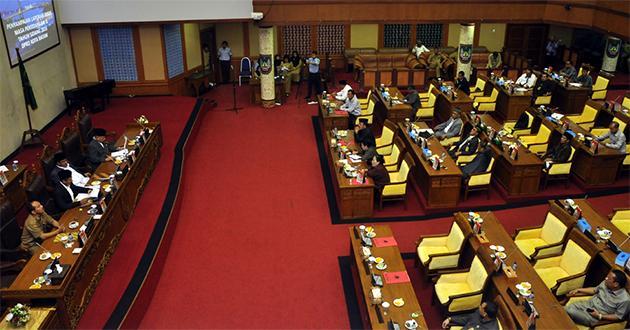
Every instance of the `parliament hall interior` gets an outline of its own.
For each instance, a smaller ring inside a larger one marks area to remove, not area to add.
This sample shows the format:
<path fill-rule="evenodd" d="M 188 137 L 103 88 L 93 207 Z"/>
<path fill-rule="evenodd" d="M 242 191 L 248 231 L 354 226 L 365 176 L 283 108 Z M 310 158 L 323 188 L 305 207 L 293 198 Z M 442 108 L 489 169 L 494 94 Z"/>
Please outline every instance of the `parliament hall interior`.
<path fill-rule="evenodd" d="M 629 329 L 630 323 L 630 1 L 624 0 L 99 0 L 0 0 L 0 316 L 0 329 L 581 329 Z"/>

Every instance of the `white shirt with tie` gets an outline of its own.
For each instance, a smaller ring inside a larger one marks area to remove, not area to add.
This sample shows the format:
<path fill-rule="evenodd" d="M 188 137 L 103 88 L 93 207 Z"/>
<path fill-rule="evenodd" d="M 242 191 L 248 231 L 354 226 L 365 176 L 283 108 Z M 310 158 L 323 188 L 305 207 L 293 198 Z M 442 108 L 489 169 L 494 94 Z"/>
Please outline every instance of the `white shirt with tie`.
<path fill-rule="evenodd" d="M 528 78 L 526 74 L 524 73 L 517 79 L 516 83 L 517 85 L 521 85 L 528 88 L 533 88 L 536 83 L 537 79 L 536 75 L 534 74 L 530 74 L 532 75 Z"/>
<path fill-rule="evenodd" d="M 72 201 L 74 202 L 75 200 L 74 192 L 72 190 L 70 186 L 66 186 L 65 184 L 61 183 L 61 184 L 68 192 L 70 196 Z"/>
<path fill-rule="evenodd" d="M 88 183 L 89 179 L 89 178 L 80 173 L 70 166 L 64 167 L 59 166 L 57 165 L 58 168 L 71 171 L 72 175 L 72 180 L 73 184 L 78 186 L 83 187 Z"/>

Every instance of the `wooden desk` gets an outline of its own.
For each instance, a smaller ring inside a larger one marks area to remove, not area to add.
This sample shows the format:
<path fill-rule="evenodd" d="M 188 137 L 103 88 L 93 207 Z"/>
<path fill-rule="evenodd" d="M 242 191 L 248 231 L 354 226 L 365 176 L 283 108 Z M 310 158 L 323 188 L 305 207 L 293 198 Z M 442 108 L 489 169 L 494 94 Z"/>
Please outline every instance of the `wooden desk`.
<path fill-rule="evenodd" d="M 574 87 L 570 86 L 566 87 L 562 84 L 557 82 L 552 95 L 551 104 L 559 108 L 559 112 L 566 114 L 578 114 L 582 113 L 583 108 L 591 93 L 591 87 Z"/>
<path fill-rule="evenodd" d="M 373 95 L 375 95 L 377 100 L 374 111 L 376 121 L 377 121 L 381 127 L 386 118 L 395 123 L 404 122 L 406 118 L 413 118 L 412 109 L 411 105 L 405 103 L 399 104 L 394 104 L 390 105 L 390 101 L 384 99 L 381 93 L 378 89 L 373 90 Z M 404 96 L 397 87 L 388 87 L 388 91 L 392 100 L 400 101 L 404 101 Z"/>
<path fill-rule="evenodd" d="M 333 111 L 332 113 L 328 113 L 322 102 L 322 96 L 318 95 L 319 112 L 319 116 L 322 122 L 325 131 L 329 131 L 336 127 L 339 130 L 344 130 L 348 129 L 348 121 L 349 119 L 347 111 Z M 330 94 L 328 100 L 337 104 L 337 110 L 343 102 L 335 100 Z"/>
<path fill-rule="evenodd" d="M 33 305 L 44 303 L 55 303 L 61 328 L 76 328 L 79 321 L 88 304 L 105 269 L 124 231 L 127 220 L 131 218 L 134 209 L 160 157 L 160 148 L 162 144 L 161 124 L 155 122 L 148 124 L 153 130 L 129 171 L 122 181 L 117 181 L 118 189 L 114 194 L 100 220 L 95 220 L 95 225 L 87 241 L 80 254 L 72 254 L 72 248 L 66 249 L 61 242 L 55 243 L 53 238 L 46 239 L 41 245 L 48 251 L 62 253 L 60 264 L 70 265 L 70 269 L 59 285 L 44 286 L 40 289 L 29 289 L 34 279 L 41 275 L 52 260 L 40 261 L 37 254 L 31 258 L 9 288 L 0 290 L 0 295 L 4 301 L 27 303 Z M 71 221 L 76 220 L 82 225 L 88 218 L 87 209 L 78 207 L 66 211 L 58 222 L 67 228 Z M 105 177 L 116 170 L 114 162 L 104 162 L 95 170 L 95 175 Z M 129 124 L 123 135 L 135 137 L 142 128 L 136 124 Z M 124 141 L 121 135 L 116 144 L 120 147 Z M 75 241 L 73 248 L 79 247 Z M 78 229 L 68 231 L 75 233 Z"/>
<path fill-rule="evenodd" d="M 441 92 L 438 85 L 436 85 L 437 90 L 440 91 L 438 96 L 436 100 L 434 114 L 434 123 L 441 123 L 447 120 L 455 109 L 458 108 L 464 113 L 470 113 L 473 109 L 473 102 L 471 98 L 465 93 L 458 89 L 455 92 L 457 96 L 455 99 Z"/>
<path fill-rule="evenodd" d="M 495 111 L 491 112 L 494 117 L 503 122 L 506 121 L 516 121 L 520 116 L 531 104 L 532 93 L 531 91 L 510 93 L 509 91 L 502 87 L 497 85 L 494 81 L 488 79 L 487 82 L 492 88 L 495 88 L 499 91 L 496 104 Z"/>
<path fill-rule="evenodd" d="M 354 229 L 350 226 L 349 231 L 351 246 L 350 245 L 351 253 L 354 257 L 354 263 L 355 274 L 360 280 L 363 299 L 359 298 L 360 304 L 362 303 L 361 309 L 364 328 L 381 329 L 387 329 L 389 319 L 399 324 L 401 329 L 405 329 L 404 322 L 411 319 L 411 313 L 417 313 L 420 315 L 415 319 L 419 325 L 419 329 L 428 329 L 428 328 L 411 282 L 391 284 L 387 284 L 383 278 L 384 284 L 381 290 L 383 301 L 389 302 L 391 306 L 387 315 L 383 315 L 383 323 L 379 322 L 379 316 L 376 307 L 372 303 L 369 293 L 372 287 L 371 276 L 366 273 L 361 254 L 361 242 L 360 238 L 355 237 Z M 384 272 L 373 268 L 373 273 L 377 275 L 381 275 L 385 272 L 397 272 L 406 271 L 398 246 L 380 247 L 373 246 L 371 250 L 372 255 L 376 257 L 382 257 L 387 265 L 387 269 Z M 392 229 L 386 225 L 380 225 L 374 226 L 376 237 L 393 237 Z M 401 307 L 397 307 L 393 305 L 393 300 L 397 298 L 403 298 L 405 304 Z"/>
<path fill-rule="evenodd" d="M 493 170 L 493 177 L 506 191 L 509 196 L 522 196 L 535 194 L 538 192 L 540 180 L 542 173 L 543 161 L 536 155 L 525 148 L 519 149 L 519 157 L 515 160 L 510 157 L 509 152 L 493 144 L 490 144 L 495 160 L 495 164 Z M 498 132 L 502 126 L 495 118 L 487 114 L 481 116 L 481 121 Z M 501 140 L 508 142 L 516 142 L 515 138 L 502 137 Z M 480 137 L 487 141 L 487 136 L 483 132 Z M 470 122 L 471 118 L 467 115 L 462 117 Z"/>
<path fill-rule="evenodd" d="M 326 131 L 324 138 L 328 156 L 330 172 L 333 180 L 333 184 L 341 218 L 344 220 L 360 218 L 368 218 L 373 215 L 374 199 L 374 184 L 371 178 L 366 178 L 366 183 L 362 184 L 355 183 L 354 177 L 352 179 L 345 176 L 340 169 L 339 157 L 339 153 L 336 146 L 329 145 L 333 136 L 330 131 Z M 352 150 L 359 148 L 355 145 L 353 131 L 348 131 L 348 136 L 337 140 L 342 141 Z M 358 166 L 363 169 L 367 168 L 367 164 L 364 162 L 355 163 L 349 162 L 354 166 Z"/>
<path fill-rule="evenodd" d="M 579 206 L 582 211 L 582 215 L 591 226 L 592 228 L 591 232 L 597 237 L 596 228 L 601 227 L 612 231 L 611 241 L 615 243 L 623 251 L 630 252 L 630 241 L 627 234 L 622 232 L 605 217 L 599 214 L 586 199 L 574 199 L 575 203 Z M 618 269 L 624 271 L 630 280 L 630 273 L 623 267 L 615 265 L 616 254 L 609 248 L 603 240 L 596 245 L 601 249 L 591 265 L 585 282 L 585 286 L 596 286 L 604 279 L 611 269 Z M 577 223 L 577 219 L 566 210 L 564 200 L 556 200 L 554 201 L 549 201 L 550 209 L 556 216 L 565 218 Z M 630 282 L 625 286 L 630 289 Z M 582 232 L 582 236 L 587 237 Z"/>
<path fill-rule="evenodd" d="M 52 307 L 35 307 L 29 306 L 30 319 L 24 327 L 18 328 L 13 327 L 5 318 L 9 311 L 7 310 L 4 314 L 0 320 L 0 329 L 56 329 L 60 328 L 56 315 L 56 309 Z M 13 305 L 9 306 L 13 308 Z"/>
<path fill-rule="evenodd" d="M 522 305 L 516 305 L 508 293 L 510 288 L 517 294 L 516 284 L 526 281 L 532 284 L 532 291 L 535 296 L 534 304 L 540 315 L 536 322 L 536 327 L 540 329 L 575 329 L 576 327 L 556 298 L 538 275 L 528 260 L 520 251 L 510 236 L 492 212 L 479 212 L 484 221 L 482 229 L 489 242 L 483 244 L 475 234 L 468 239 L 468 245 L 477 253 L 488 253 L 490 244 L 503 246 L 507 255 L 505 262 L 508 266 L 517 263 L 517 278 L 509 278 L 501 271 L 493 274 L 491 278 L 495 294 L 501 295 L 512 314 L 515 321 L 520 329 L 527 329 L 526 324 L 528 317 Z M 460 212 L 455 214 L 455 220 L 461 226 L 470 226 L 466 214 Z"/>
<path fill-rule="evenodd" d="M 413 189 L 419 189 L 425 199 L 427 208 L 432 208 L 451 207 L 456 206 L 459 200 L 462 180 L 462 172 L 455 162 L 448 154 L 446 150 L 435 137 L 428 138 L 428 147 L 434 155 L 439 155 L 446 154 L 445 160 L 443 164 L 446 167 L 436 171 L 422 156 L 423 151 L 411 138 L 403 123 L 398 123 L 399 127 L 407 148 L 417 165 L 412 172 L 413 177 L 416 183 Z M 429 128 L 425 122 L 417 122 L 416 125 L 423 129 Z"/>
<path fill-rule="evenodd" d="M 0 193 L 4 194 L 10 202 L 15 212 L 16 212 L 22 208 L 26 202 L 27 198 L 25 191 L 21 184 L 24 174 L 26 166 L 19 163 L 17 171 L 13 171 L 12 164 L 7 164 L 6 167 L 10 170 L 4 173 L 8 181 L 6 185 L 0 185 Z"/>
<path fill-rule="evenodd" d="M 185 78 L 188 87 L 192 92 L 192 96 L 197 97 L 209 89 L 207 87 L 210 81 L 211 74 L 211 70 L 205 70 L 203 71 L 194 73 Z"/>
<path fill-rule="evenodd" d="M 595 154 L 583 144 L 576 139 L 572 139 L 571 144 L 576 150 L 572 161 L 571 174 L 579 178 L 587 186 L 593 186 L 608 185 L 614 183 L 616 179 L 618 169 L 626 154 L 613 149 L 607 148 L 604 144 L 600 144 L 599 151 Z M 561 126 L 551 121 L 544 116 L 536 109 L 530 107 L 527 111 L 534 116 L 534 120 L 532 124 L 532 132 L 537 132 L 541 124 L 544 125 L 552 131 L 548 141 L 551 146 L 555 145 L 563 133 Z M 569 129 L 576 133 L 581 133 L 586 136 L 590 136 L 589 132 L 580 126 L 574 123 L 565 117 L 561 120 L 569 124 Z"/>

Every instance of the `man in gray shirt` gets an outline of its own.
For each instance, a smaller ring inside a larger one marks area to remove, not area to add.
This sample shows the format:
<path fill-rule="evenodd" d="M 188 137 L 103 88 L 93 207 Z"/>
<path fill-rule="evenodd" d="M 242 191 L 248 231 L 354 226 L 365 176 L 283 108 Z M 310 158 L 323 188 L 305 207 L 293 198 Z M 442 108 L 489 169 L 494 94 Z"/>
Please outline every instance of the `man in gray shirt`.
<path fill-rule="evenodd" d="M 594 295 L 589 300 L 574 303 L 565 307 L 566 311 L 575 323 L 591 327 L 601 320 L 612 321 L 619 321 L 624 319 L 627 315 L 630 308 L 630 296 L 625 288 L 627 281 L 625 273 L 621 270 L 613 269 L 597 287 L 581 288 L 570 291 L 567 296 L 572 297 L 580 294 Z"/>
<path fill-rule="evenodd" d="M 361 106 L 359 101 L 355 94 L 354 90 L 348 90 L 346 99 L 344 104 L 339 108 L 342 110 L 348 112 L 349 117 L 348 128 L 353 129 L 355 125 L 356 119 L 361 113 Z"/>
<path fill-rule="evenodd" d="M 460 135 L 461 128 L 463 123 L 460 117 L 461 115 L 458 109 L 452 112 L 451 118 L 446 121 L 434 127 L 434 133 L 437 138 L 441 140 L 445 138 L 448 138 Z"/>
<path fill-rule="evenodd" d="M 609 142 L 604 144 L 607 147 L 625 153 L 626 151 L 626 138 L 624 134 L 619 129 L 619 123 L 614 121 L 609 125 L 609 132 L 596 138 L 599 141 L 603 141 L 609 138 Z"/>

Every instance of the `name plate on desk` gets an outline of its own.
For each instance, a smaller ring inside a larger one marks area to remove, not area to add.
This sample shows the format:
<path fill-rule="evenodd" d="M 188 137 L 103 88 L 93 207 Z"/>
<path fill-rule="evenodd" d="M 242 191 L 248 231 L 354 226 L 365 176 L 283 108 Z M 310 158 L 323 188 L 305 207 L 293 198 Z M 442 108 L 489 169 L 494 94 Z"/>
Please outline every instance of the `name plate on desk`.
<path fill-rule="evenodd" d="M 580 231 L 584 232 L 589 231 L 592 229 L 591 225 L 583 218 L 582 218 L 577 221 L 577 225 Z"/>
<path fill-rule="evenodd" d="M 624 252 L 622 252 L 618 254 L 615 260 L 615 264 L 621 267 L 627 266 L 628 261 L 630 258 L 630 253 Z"/>

